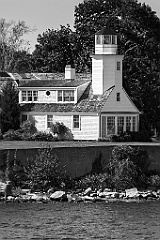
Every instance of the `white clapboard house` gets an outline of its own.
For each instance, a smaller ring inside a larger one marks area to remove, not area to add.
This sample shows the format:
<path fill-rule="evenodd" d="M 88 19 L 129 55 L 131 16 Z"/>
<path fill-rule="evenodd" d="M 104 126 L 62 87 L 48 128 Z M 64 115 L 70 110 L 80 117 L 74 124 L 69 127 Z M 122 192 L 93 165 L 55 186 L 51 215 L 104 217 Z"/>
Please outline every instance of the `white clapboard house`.
<path fill-rule="evenodd" d="M 32 117 L 34 118 L 37 130 L 42 131 L 49 131 L 51 123 L 59 122 L 63 122 L 71 131 L 75 140 L 97 140 L 100 138 L 104 138 L 111 134 L 119 134 L 127 130 L 132 131 L 138 131 L 139 125 L 139 111 L 127 94 L 123 87 L 122 80 L 122 65 L 123 55 L 117 54 L 117 33 L 107 27 L 105 27 L 95 34 L 95 54 L 91 56 L 92 58 L 92 75 L 90 80 L 86 77 L 75 73 L 75 69 L 68 65 L 65 69 L 65 75 L 61 80 L 57 80 L 56 77 L 49 79 L 36 77 L 36 78 L 23 81 L 23 79 L 19 81 L 19 100 L 21 107 L 21 120 L 24 121 Z"/>

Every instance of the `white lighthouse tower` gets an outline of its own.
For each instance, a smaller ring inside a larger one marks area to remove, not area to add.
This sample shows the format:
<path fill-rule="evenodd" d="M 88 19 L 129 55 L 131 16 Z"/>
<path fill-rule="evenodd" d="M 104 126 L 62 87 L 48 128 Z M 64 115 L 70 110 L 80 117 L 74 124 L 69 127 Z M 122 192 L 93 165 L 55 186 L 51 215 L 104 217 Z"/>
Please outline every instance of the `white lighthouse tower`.
<path fill-rule="evenodd" d="M 123 55 L 118 55 L 117 52 L 117 33 L 112 30 L 108 27 L 104 27 L 102 30 L 98 31 L 95 35 L 95 54 L 91 56 L 92 58 L 92 82 L 93 94 L 96 95 L 102 95 L 105 91 L 114 86 L 117 88 L 122 88 L 122 63 Z"/>

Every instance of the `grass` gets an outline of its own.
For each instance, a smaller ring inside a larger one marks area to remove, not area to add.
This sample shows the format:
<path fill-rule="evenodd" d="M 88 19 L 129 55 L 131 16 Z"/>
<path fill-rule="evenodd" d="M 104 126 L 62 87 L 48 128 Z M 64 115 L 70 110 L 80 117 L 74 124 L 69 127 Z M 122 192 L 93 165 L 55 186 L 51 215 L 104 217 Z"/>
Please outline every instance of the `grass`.
<path fill-rule="evenodd" d="M 123 145 L 140 146 L 145 146 L 149 145 L 152 146 L 157 145 L 155 146 L 160 145 L 160 142 L 150 142 L 148 143 L 144 142 L 139 143 L 135 142 L 119 142 L 121 143 L 113 142 L 106 142 L 88 141 L 66 141 L 50 142 L 32 141 L 5 141 L 1 140 L 0 143 L 0 150 L 7 149 L 22 149 L 39 148 L 43 148 L 47 146 L 47 144 L 50 145 L 51 148 L 64 147 L 81 147 L 100 146 L 108 146 Z"/>

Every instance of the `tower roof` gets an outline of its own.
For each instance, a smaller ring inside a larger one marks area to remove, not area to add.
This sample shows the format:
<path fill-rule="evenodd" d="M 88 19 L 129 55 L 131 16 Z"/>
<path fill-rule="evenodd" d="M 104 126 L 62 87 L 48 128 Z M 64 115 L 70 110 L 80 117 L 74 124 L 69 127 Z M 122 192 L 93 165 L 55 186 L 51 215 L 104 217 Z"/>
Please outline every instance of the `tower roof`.
<path fill-rule="evenodd" d="M 106 26 L 104 27 L 99 31 L 94 35 L 116 35 L 118 34 L 107 26 Z"/>

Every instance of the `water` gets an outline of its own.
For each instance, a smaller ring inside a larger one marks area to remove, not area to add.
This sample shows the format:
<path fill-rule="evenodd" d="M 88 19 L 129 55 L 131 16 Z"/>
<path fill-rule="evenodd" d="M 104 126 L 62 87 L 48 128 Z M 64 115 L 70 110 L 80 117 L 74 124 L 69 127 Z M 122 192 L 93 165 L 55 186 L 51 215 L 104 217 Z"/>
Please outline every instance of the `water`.
<path fill-rule="evenodd" d="M 160 201 L 148 201 L 141 203 L 132 202 L 128 203 L 123 202 L 105 203 L 50 203 L 46 204 L 40 203 L 16 203 L 0 204 L 0 240 L 10 240 L 14 239 L 26 240 L 30 239 L 39 240 L 43 239 L 44 240 L 54 239 L 59 240 L 61 239 L 66 240 L 73 240 L 77 239 L 84 240 L 93 240 L 91 239 L 106 240 L 110 239 L 119 240 L 125 239 L 134 240 L 149 240 L 160 239 Z"/>

